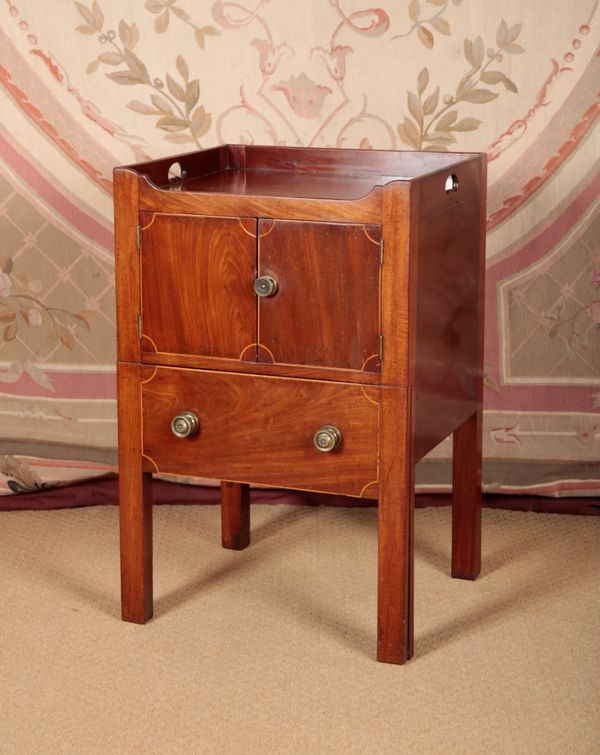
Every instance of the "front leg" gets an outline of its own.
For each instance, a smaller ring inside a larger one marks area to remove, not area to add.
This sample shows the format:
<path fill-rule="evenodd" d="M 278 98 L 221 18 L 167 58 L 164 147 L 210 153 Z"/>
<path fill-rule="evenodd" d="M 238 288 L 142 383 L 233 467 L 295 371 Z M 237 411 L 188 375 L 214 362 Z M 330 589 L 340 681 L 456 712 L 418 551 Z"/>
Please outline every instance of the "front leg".
<path fill-rule="evenodd" d="M 119 486 L 121 577 L 122 619 L 136 623 L 144 623 L 153 616 L 152 538 L 152 475 L 142 471 L 140 369 L 138 365 L 129 363 L 119 363 L 118 372 Z"/>
<path fill-rule="evenodd" d="M 414 471 L 415 464 L 411 426 L 411 406 L 409 389 L 399 388 L 383 388 L 380 419 L 380 466 L 378 520 L 378 622 L 377 659 L 384 662 L 402 664 L 413 656 L 413 587 Z"/>

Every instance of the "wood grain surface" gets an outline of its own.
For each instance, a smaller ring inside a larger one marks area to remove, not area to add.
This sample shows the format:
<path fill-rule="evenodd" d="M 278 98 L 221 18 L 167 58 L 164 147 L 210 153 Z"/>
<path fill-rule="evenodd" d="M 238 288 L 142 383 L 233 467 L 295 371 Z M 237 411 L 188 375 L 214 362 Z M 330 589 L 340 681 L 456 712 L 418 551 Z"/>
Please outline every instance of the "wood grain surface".
<path fill-rule="evenodd" d="M 379 370 L 379 309 L 380 245 L 381 231 L 380 226 L 259 220 L 259 274 L 273 277 L 279 286 L 275 295 L 259 299 L 259 343 L 271 353 L 275 362 L 327 366 L 375 372 Z"/>
<path fill-rule="evenodd" d="M 144 453 L 154 464 L 148 468 L 163 473 L 199 475 L 210 478 L 360 496 L 363 488 L 377 481 L 379 393 L 377 388 L 346 384 L 179 369 L 144 367 L 143 371 L 143 437 Z M 343 439 L 339 449 L 324 454 L 313 446 L 313 435 L 324 425 L 334 425 L 341 431 Z M 174 436 L 170 428 L 171 418 L 183 411 L 193 411 L 199 419 L 200 429 L 195 435 L 182 439 Z"/>
<path fill-rule="evenodd" d="M 226 193 L 188 192 L 160 189 L 152 185 L 144 175 L 138 177 L 139 210 L 159 212 L 186 213 L 213 216 L 229 216 L 264 217 L 275 218 L 370 223 L 379 223 L 381 219 L 381 207 L 382 189 L 377 187 L 364 197 L 354 200 L 342 200 L 314 198 L 300 198 L 285 196 L 263 196 L 245 195 L 239 196 Z"/>
<path fill-rule="evenodd" d="M 141 310 L 141 292 L 138 253 L 136 238 L 136 230 L 138 219 L 138 176 L 131 170 L 116 168 L 114 172 L 115 257 L 117 337 L 117 349 L 118 359 L 126 361 L 140 361 L 140 344 L 138 330 L 138 316 Z"/>
<path fill-rule="evenodd" d="M 241 550 L 247 547 L 250 542 L 250 502 L 248 485 L 226 481 L 221 481 L 221 514 L 222 544 L 226 549 Z"/>
<path fill-rule="evenodd" d="M 428 213 L 423 205 L 426 188 L 419 184 L 419 211 L 416 231 L 417 237 L 416 315 L 413 319 L 416 346 L 415 383 L 415 400 L 417 443 L 417 454 L 419 459 L 450 434 L 476 410 L 482 378 L 482 355 L 480 344 L 483 322 L 479 296 L 482 260 L 480 254 L 481 207 L 479 197 L 480 176 L 473 187 L 469 185 L 470 174 L 466 174 L 456 196 L 465 193 L 465 198 Z"/>
<path fill-rule="evenodd" d="M 119 436 L 123 618 L 143 623 L 152 613 L 151 503 L 148 491 L 149 472 L 221 479 L 222 543 L 227 548 L 244 549 L 251 539 L 248 483 L 379 498 L 378 561 L 378 660 L 404 664 L 413 654 L 413 524 L 415 463 L 433 446 L 454 432 L 452 576 L 474 579 L 481 561 L 481 437 L 486 165 L 482 155 L 222 145 L 212 149 L 115 170 L 115 199 L 119 341 Z M 338 427 L 344 439 L 336 450 L 325 454 L 314 447 L 313 436 L 324 424 Z M 199 431 L 185 439 L 173 436 L 170 420 L 185 410 L 199 418 Z M 272 275 L 279 287 L 272 297 L 257 299 L 252 288 L 257 275 Z M 178 161 L 182 180 L 169 180 L 169 168 Z M 141 225 L 141 254 L 136 247 L 136 223 Z M 136 323 L 142 314 L 142 352 Z"/>
<path fill-rule="evenodd" d="M 256 298 L 252 289 L 256 271 L 256 220 L 246 218 L 205 218 L 190 216 L 140 213 L 141 235 L 141 259 L 143 339 L 142 344 L 145 351 L 151 351 L 238 358 L 245 348 L 256 341 Z M 255 362 L 255 354 L 250 350 L 245 358 Z"/>
<path fill-rule="evenodd" d="M 413 656 L 414 648 L 414 473 L 415 466 L 413 398 L 411 388 L 383 387 L 381 391 L 380 442 L 380 471 L 378 521 L 378 606 L 377 659 L 383 662 L 403 664 Z"/>
<path fill-rule="evenodd" d="M 141 414 L 140 365 L 128 363 L 119 363 L 117 372 L 118 382 L 119 480 L 121 576 L 122 619 L 141 624 L 151 618 L 153 611 L 152 557 L 152 516 L 151 475 L 142 471 L 142 442 L 140 430 Z"/>

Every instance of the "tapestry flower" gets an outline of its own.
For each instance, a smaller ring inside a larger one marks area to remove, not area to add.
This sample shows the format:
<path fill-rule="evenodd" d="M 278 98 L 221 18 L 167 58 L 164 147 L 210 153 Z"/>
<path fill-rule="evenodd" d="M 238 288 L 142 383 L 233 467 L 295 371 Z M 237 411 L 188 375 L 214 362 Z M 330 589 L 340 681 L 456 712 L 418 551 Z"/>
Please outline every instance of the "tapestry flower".
<path fill-rule="evenodd" d="M 337 45 L 328 50 L 321 48 L 316 48 L 312 52 L 317 52 L 321 58 L 325 61 L 330 75 L 336 81 L 343 81 L 346 71 L 346 58 L 349 53 L 353 51 L 352 47 L 348 46 Z"/>
<path fill-rule="evenodd" d="M 588 307 L 588 312 L 594 323 L 600 324 L 600 301 L 596 301 L 590 303 Z"/>
<path fill-rule="evenodd" d="M 259 51 L 259 66 L 262 73 L 267 76 L 272 74 L 276 69 L 279 61 L 285 51 L 290 49 L 286 43 L 275 46 L 266 41 L 268 40 L 254 39 L 251 44 Z"/>
<path fill-rule="evenodd" d="M 273 86 L 272 90 L 283 92 L 293 112 L 300 117 L 307 118 L 315 118 L 320 115 L 323 105 L 326 96 L 332 92 L 330 88 L 317 84 L 306 75 L 303 71 L 299 76 L 293 76 L 289 79 Z"/>

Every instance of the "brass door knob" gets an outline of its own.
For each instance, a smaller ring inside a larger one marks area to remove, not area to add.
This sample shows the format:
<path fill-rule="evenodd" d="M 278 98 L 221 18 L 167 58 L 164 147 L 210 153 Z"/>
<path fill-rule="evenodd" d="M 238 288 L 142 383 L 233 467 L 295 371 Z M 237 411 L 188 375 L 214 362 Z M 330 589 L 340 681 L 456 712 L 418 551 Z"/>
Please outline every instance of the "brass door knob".
<path fill-rule="evenodd" d="M 315 433 L 313 441 L 316 449 L 323 452 L 330 452 L 337 448 L 340 445 L 342 438 L 340 430 L 334 426 L 326 425 Z"/>
<path fill-rule="evenodd" d="M 261 276 L 254 281 L 253 287 L 256 294 L 261 297 L 268 297 L 274 295 L 277 290 L 277 281 L 270 276 Z"/>
<path fill-rule="evenodd" d="M 199 421 L 197 416 L 188 410 L 174 417 L 171 423 L 171 429 L 174 435 L 181 438 L 189 437 L 198 431 L 199 427 Z"/>

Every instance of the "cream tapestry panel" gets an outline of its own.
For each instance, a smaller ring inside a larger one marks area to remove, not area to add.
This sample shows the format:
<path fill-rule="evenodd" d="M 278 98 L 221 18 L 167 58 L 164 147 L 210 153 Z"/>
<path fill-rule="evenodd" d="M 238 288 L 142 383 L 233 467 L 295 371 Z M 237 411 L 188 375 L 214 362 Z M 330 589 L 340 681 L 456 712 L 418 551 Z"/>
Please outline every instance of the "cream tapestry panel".
<path fill-rule="evenodd" d="M 489 163 L 488 250 L 486 305 L 485 481 L 488 491 L 596 495 L 600 490 L 600 172 L 597 118 L 600 105 L 599 0 L 485 0 L 403 0 L 371 6 L 363 0 L 253 1 L 195 0 L 4 0 L 0 12 L 0 389 L 0 470 L 4 492 L 26 490 L 114 470 L 116 445 L 114 275 L 112 236 L 111 174 L 113 166 L 230 142 L 358 148 L 487 151 Z M 445 441 L 421 467 L 420 485 L 431 490 L 445 487 L 451 445 Z"/>

